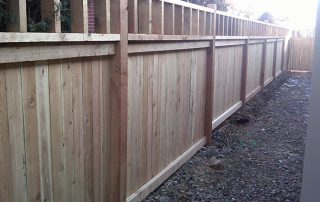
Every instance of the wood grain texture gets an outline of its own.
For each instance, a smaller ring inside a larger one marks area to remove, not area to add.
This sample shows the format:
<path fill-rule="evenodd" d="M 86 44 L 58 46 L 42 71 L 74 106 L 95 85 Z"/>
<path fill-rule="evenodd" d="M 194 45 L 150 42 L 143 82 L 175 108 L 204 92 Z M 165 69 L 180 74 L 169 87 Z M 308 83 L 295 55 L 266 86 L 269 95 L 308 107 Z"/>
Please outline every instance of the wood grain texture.
<path fill-rule="evenodd" d="M 268 83 L 266 82 L 272 80 L 273 76 L 273 69 L 274 53 L 274 43 L 267 43 L 266 52 L 266 62 L 265 66 L 264 81 L 264 86 Z"/>
<path fill-rule="evenodd" d="M 13 193 L 14 201 L 28 201 L 27 190 L 26 162 L 25 143 L 25 138 L 23 116 L 23 112 L 21 84 L 21 64 L 7 64 L 5 70 L 6 91 L 7 105 L 8 122 L 10 141 L 10 146 L 12 174 L 13 188 Z"/>
<path fill-rule="evenodd" d="M 13 191 L 14 191 L 12 175 L 12 169 L 10 141 L 10 136 L 8 124 L 7 97 L 6 87 L 5 66 L 0 64 L 0 176 L 2 180 L 0 182 L 0 201 L 13 201 L 13 196 L 14 198 Z"/>
<path fill-rule="evenodd" d="M 314 38 L 310 37 L 305 38 L 301 37 L 292 37 L 289 42 L 289 54 L 287 59 L 288 61 L 288 70 L 309 71 L 313 70 L 312 69 L 312 62 L 314 46 Z"/>
<path fill-rule="evenodd" d="M 263 47 L 263 43 L 261 44 L 253 44 L 249 45 L 248 56 L 247 76 L 246 89 L 246 97 L 249 95 L 256 89 L 260 86 L 261 73 L 262 69 L 262 57 Z"/>
<path fill-rule="evenodd" d="M 175 53 L 155 53 L 140 55 L 133 55 L 129 57 L 128 110 L 128 152 L 127 189 L 127 196 L 129 196 L 177 158 L 193 144 L 203 137 L 204 131 L 203 125 L 204 119 L 204 112 L 205 78 L 207 52 L 204 48 L 197 50 L 188 50 Z"/>
<path fill-rule="evenodd" d="M 0 141 L 1 149 L 0 162 L 4 162 L 0 165 L 0 174 L 5 181 L 1 180 L 0 201 L 81 201 L 97 199 L 101 201 L 109 201 L 111 185 L 110 170 L 110 130 L 111 126 L 110 105 L 110 81 L 111 59 L 107 57 L 96 57 L 83 61 L 79 59 L 46 61 L 16 64 L 1 65 L 0 74 L 0 92 L 1 96 L 0 103 L 1 118 L 0 127 Z"/>
<path fill-rule="evenodd" d="M 215 59 L 214 85 L 213 104 L 213 120 L 215 120 L 226 111 L 228 110 L 240 101 L 241 81 L 242 62 L 243 46 L 237 46 L 235 47 L 228 47 L 216 48 Z"/>

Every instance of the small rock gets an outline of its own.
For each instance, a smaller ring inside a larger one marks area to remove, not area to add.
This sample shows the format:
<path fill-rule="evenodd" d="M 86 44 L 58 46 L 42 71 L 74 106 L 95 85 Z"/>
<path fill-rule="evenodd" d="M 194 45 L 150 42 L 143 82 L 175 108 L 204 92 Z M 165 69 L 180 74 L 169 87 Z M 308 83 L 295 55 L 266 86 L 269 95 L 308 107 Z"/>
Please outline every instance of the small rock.
<path fill-rule="evenodd" d="M 209 162 L 209 167 L 215 170 L 220 171 L 218 170 L 223 170 L 224 168 L 224 164 L 222 160 L 220 159 L 215 158 L 217 157 L 212 157 Z"/>
<path fill-rule="evenodd" d="M 172 201 L 171 197 L 164 195 L 162 196 L 160 196 L 159 201 L 160 202 L 168 202 Z"/>

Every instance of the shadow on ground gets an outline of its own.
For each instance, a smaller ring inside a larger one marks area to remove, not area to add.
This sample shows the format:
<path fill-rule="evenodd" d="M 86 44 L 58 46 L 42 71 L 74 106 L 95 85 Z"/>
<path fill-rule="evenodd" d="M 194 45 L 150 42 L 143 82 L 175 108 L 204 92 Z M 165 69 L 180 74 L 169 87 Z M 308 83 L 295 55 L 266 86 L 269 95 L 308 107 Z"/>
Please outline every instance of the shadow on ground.
<path fill-rule="evenodd" d="M 301 185 L 305 142 L 311 86 L 311 74 L 290 74 L 284 73 L 215 130 L 212 137 L 215 145 L 203 148 L 155 191 L 147 197 L 145 201 L 299 201 Z M 215 158 L 223 161 L 223 170 L 213 168 L 211 160 Z M 250 119 L 249 123 L 238 122 L 241 118 Z"/>

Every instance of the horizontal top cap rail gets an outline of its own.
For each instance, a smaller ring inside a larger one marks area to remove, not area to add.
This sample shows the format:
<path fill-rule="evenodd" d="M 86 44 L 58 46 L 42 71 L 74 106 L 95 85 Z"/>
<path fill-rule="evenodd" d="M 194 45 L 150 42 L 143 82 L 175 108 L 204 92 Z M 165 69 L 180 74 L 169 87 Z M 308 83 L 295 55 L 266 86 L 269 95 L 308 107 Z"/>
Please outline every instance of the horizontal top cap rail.
<path fill-rule="evenodd" d="M 213 8 L 201 6 L 196 4 L 191 3 L 180 0 L 156 0 L 158 1 L 162 1 L 167 3 L 171 3 L 172 4 L 181 6 L 194 9 L 197 10 L 208 12 L 215 13 L 217 10 Z"/>
<path fill-rule="evenodd" d="M 38 42 L 113 42 L 120 41 L 120 35 L 118 34 L 99 34 L 77 33 L 28 33 L 10 32 L 8 33 L 4 32 L 0 32 L 0 43 L 14 43 L 19 42 L 23 43 Z"/>
<path fill-rule="evenodd" d="M 145 34 L 128 34 L 128 40 L 131 41 L 201 41 L 208 40 L 212 40 L 215 38 L 212 36 L 203 36 L 185 35 L 157 35 L 153 34 L 149 35 Z"/>

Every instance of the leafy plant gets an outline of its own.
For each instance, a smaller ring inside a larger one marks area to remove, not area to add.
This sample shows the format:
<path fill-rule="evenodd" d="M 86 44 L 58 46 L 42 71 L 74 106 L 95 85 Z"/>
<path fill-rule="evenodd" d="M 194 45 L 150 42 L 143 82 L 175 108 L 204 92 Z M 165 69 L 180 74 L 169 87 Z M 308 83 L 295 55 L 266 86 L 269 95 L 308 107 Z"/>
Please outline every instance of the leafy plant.
<path fill-rule="evenodd" d="M 59 13 L 60 11 L 60 15 L 54 15 L 56 16 L 60 16 L 55 20 L 59 20 L 61 23 L 61 31 L 64 32 L 71 32 L 71 15 L 70 4 L 69 0 L 61 0 L 60 3 L 56 4 L 55 7 L 55 14 Z"/>
<path fill-rule="evenodd" d="M 28 32 L 48 32 L 51 24 L 52 24 L 52 18 L 44 18 L 40 15 L 44 12 L 51 12 L 49 11 L 45 11 L 41 10 L 41 0 L 27 0 L 26 8 L 27 6 L 27 26 Z M 69 0 L 62 0 L 55 5 L 54 12 L 48 13 L 48 16 L 59 16 L 55 20 L 61 22 L 61 32 L 71 32 L 71 15 L 70 4 Z M 0 31 L 6 31 L 6 27 L 8 19 L 9 14 L 7 10 L 7 6 L 8 0 L 0 0 Z M 59 15 L 56 14 L 59 13 Z"/>
<path fill-rule="evenodd" d="M 28 32 L 48 32 L 51 24 L 51 21 L 47 19 L 43 20 L 42 20 L 39 22 L 33 22 L 32 19 L 28 19 Z"/>

